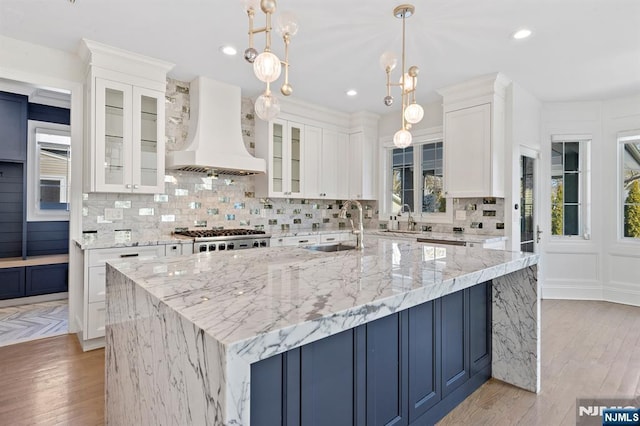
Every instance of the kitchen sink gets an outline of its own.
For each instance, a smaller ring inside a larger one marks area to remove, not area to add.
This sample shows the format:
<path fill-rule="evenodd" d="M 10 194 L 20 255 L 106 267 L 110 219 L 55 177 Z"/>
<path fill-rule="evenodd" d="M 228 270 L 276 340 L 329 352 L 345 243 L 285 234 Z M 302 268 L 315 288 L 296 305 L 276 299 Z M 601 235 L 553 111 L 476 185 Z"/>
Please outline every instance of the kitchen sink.
<path fill-rule="evenodd" d="M 349 250 L 353 250 L 357 247 L 351 245 L 337 244 L 331 244 L 327 245 L 318 245 L 308 246 L 304 248 L 314 251 L 329 252 L 345 251 Z"/>

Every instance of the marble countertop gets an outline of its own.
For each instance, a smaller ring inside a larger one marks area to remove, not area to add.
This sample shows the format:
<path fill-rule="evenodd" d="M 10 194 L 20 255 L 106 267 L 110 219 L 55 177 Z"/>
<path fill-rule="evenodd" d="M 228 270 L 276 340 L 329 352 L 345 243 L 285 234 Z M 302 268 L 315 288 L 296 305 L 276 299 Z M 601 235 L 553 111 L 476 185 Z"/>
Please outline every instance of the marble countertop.
<path fill-rule="evenodd" d="M 365 239 L 366 248 L 362 251 L 354 250 L 329 253 L 291 247 L 273 247 L 269 249 L 210 253 L 143 261 L 121 260 L 108 262 L 147 292 L 149 296 L 172 309 L 223 345 L 227 351 L 250 363 L 325 337 L 482 282 L 537 264 L 539 255 L 468 247 L 442 247 L 401 239 L 370 236 Z M 107 277 L 115 273 L 108 268 Z"/>
<path fill-rule="evenodd" d="M 470 234 L 460 233 L 462 234 L 446 233 L 413 231 L 373 230 L 365 230 L 365 233 L 384 237 L 401 238 L 424 238 L 448 241 L 475 243 L 490 243 L 508 240 L 506 236 L 500 236 L 480 234 Z"/>
<path fill-rule="evenodd" d="M 116 241 L 113 236 L 109 237 L 95 238 L 89 237 L 77 239 L 72 239 L 76 246 L 83 250 L 109 248 L 119 248 L 145 246 L 179 244 L 186 244 L 193 243 L 193 238 L 191 238 L 169 235 L 160 236 L 156 235 L 150 235 L 148 236 L 143 236 L 127 241 Z"/>

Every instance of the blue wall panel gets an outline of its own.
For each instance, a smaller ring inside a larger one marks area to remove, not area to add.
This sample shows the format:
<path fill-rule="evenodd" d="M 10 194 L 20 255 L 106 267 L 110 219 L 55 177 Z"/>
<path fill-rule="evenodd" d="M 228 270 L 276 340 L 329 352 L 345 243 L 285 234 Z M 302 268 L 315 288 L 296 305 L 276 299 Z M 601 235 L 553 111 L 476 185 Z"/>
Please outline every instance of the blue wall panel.
<path fill-rule="evenodd" d="M 68 221 L 57 221 L 55 222 L 27 222 L 27 256 L 45 255 L 54 254 L 66 254 L 69 250 L 69 225 Z"/>

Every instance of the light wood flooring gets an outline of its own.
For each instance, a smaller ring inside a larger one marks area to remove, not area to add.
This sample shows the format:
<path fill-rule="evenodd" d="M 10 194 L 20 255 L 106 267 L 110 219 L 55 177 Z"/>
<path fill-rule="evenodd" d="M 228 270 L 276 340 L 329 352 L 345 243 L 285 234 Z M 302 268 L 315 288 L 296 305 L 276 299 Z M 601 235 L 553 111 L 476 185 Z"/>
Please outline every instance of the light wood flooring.
<path fill-rule="evenodd" d="M 640 308 L 606 302 L 545 300 L 542 303 L 542 365 L 541 392 L 537 395 L 491 379 L 445 417 L 438 425 L 539 425 L 576 425 L 576 398 L 631 398 L 640 395 Z"/>
<path fill-rule="evenodd" d="M 542 304 L 542 390 L 539 396 L 491 379 L 441 421 L 439 425 L 575 425 L 575 402 L 578 397 L 628 397 L 640 394 L 640 308 L 604 302 L 544 300 Z M 104 420 L 104 349 L 82 353 L 75 336 L 65 335 L 0 348 L 0 425 L 102 425 Z"/>

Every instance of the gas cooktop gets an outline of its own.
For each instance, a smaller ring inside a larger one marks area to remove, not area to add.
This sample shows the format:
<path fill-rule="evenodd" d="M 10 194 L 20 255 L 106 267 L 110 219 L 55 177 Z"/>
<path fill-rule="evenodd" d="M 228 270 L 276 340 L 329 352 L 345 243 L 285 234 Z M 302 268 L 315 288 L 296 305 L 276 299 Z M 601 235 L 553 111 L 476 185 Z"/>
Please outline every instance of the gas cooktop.
<path fill-rule="evenodd" d="M 258 235 L 262 236 L 266 236 L 265 231 L 249 229 L 244 229 L 241 228 L 237 229 L 214 229 L 192 230 L 178 231 L 173 234 L 194 238 L 209 238 L 222 237 L 243 236 Z"/>

